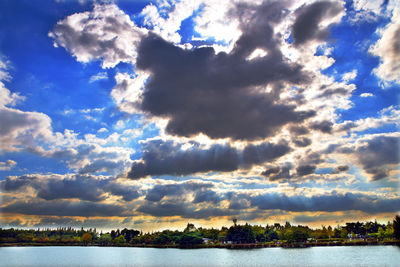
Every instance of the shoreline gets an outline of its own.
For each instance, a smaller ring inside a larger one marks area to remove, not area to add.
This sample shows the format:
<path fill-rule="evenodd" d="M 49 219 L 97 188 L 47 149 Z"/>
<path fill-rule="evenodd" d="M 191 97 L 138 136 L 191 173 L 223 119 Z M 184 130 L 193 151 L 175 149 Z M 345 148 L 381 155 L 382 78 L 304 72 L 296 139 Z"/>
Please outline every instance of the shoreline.
<path fill-rule="evenodd" d="M 166 248 L 189 249 L 221 248 L 230 249 L 248 249 L 271 248 L 298 248 L 321 247 L 346 246 L 400 246 L 400 240 L 374 241 L 358 241 L 336 242 L 320 242 L 298 243 L 262 243 L 240 244 L 206 244 L 191 246 L 167 245 L 134 244 L 110 245 L 91 244 L 73 243 L 0 243 L 0 247 L 38 247 L 61 246 L 70 246 L 93 247 L 128 247 L 151 248 Z"/>

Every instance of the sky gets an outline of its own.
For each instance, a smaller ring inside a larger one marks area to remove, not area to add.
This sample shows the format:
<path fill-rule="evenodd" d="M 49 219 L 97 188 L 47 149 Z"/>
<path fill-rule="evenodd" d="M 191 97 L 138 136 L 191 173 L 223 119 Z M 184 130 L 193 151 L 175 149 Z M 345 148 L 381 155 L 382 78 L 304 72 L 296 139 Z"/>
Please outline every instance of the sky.
<path fill-rule="evenodd" d="M 187 0 L 134 1 L 2 0 L 0 4 L 0 227 L 34 228 L 67 226 L 104 229 L 131 228 L 147 231 L 165 229 L 183 229 L 188 222 L 205 227 L 230 226 L 234 217 L 239 223 L 266 224 L 289 222 L 314 227 L 343 224 L 349 221 L 377 220 L 386 223 L 400 213 L 400 105 L 400 3 L 396 0 L 305 1 Z"/>

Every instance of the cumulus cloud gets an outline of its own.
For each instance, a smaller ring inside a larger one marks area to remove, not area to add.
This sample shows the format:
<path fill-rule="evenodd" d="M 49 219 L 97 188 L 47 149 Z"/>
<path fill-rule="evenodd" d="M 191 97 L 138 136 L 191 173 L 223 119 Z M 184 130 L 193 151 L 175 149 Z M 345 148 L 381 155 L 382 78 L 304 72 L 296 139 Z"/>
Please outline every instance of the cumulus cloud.
<path fill-rule="evenodd" d="M 316 166 L 314 165 L 301 165 L 296 168 L 297 175 L 302 176 L 303 176 L 314 173 L 315 169 L 316 171 Z"/>
<path fill-rule="evenodd" d="M 8 160 L 4 162 L 0 162 L 0 172 L 1 170 L 4 171 L 9 170 L 15 166 L 18 163 L 13 160 Z"/>
<path fill-rule="evenodd" d="M 370 93 L 363 93 L 359 96 L 364 98 L 369 97 L 374 97 L 374 94 Z"/>
<path fill-rule="evenodd" d="M 137 211 L 157 217 L 179 216 L 183 218 L 205 219 L 212 217 L 212 218 L 224 216 L 231 216 L 239 214 L 241 212 L 237 211 L 214 207 L 205 207 L 197 209 L 196 210 L 196 206 L 191 205 L 181 202 L 180 203 L 174 202 L 165 202 L 161 203 L 155 202 L 147 202 L 140 205 Z"/>
<path fill-rule="evenodd" d="M 80 216 L 84 217 L 103 216 L 105 217 L 110 216 L 120 216 L 125 214 L 129 215 L 130 214 L 123 206 L 115 204 L 95 203 L 96 202 L 82 201 L 75 202 L 60 200 L 47 201 L 41 200 L 32 200 L 28 201 L 17 201 L 6 205 L 2 207 L 2 212 L 7 213 L 15 213 L 27 215 L 43 215 L 66 216 Z"/>
<path fill-rule="evenodd" d="M 95 3 L 92 11 L 78 13 L 71 15 L 57 23 L 49 34 L 50 37 L 54 39 L 54 45 L 63 47 L 67 50 L 79 61 L 85 63 L 94 60 L 102 60 L 102 67 L 107 68 L 114 67 L 120 62 L 129 62 L 134 63 L 137 57 L 135 46 L 140 40 L 142 36 L 146 31 L 135 26 L 128 16 L 114 4 L 107 4 L 103 5 Z"/>
<path fill-rule="evenodd" d="M 215 171 L 220 172 L 234 171 L 241 167 L 246 168 L 269 161 L 271 161 L 282 156 L 290 151 L 290 147 L 285 143 L 280 143 L 276 144 L 270 143 L 263 143 L 259 145 L 249 145 L 242 149 L 237 149 L 228 145 L 223 145 L 215 144 L 208 148 L 203 148 L 196 142 L 191 143 L 192 147 L 185 149 L 184 144 L 175 143 L 171 141 L 154 140 L 144 144 L 142 158 L 134 163 L 127 177 L 136 179 L 147 176 L 172 175 L 176 175 L 180 176 L 194 173 Z"/>
<path fill-rule="evenodd" d="M 377 180 L 385 178 L 390 176 L 390 172 L 393 172 L 400 162 L 400 140 L 399 136 L 395 135 L 393 136 L 379 135 L 371 138 L 362 140 L 356 150 L 356 155 L 358 160 L 366 172 L 371 175 L 372 180 Z"/>
<path fill-rule="evenodd" d="M 204 4 L 204 1 L 180 1 L 175 3 L 171 2 L 163 6 L 158 3 L 158 8 L 152 4 L 147 5 L 142 11 L 140 15 L 143 17 L 143 22 L 145 26 L 151 29 L 156 33 L 166 40 L 176 43 L 181 43 L 181 35 L 177 32 L 180 30 L 181 26 L 183 20 L 189 17 Z"/>
<path fill-rule="evenodd" d="M 314 115 L 314 111 L 296 111 L 295 106 L 275 103 L 272 94 L 259 93 L 255 90 L 257 86 L 278 82 L 287 82 L 298 83 L 306 80 L 307 76 L 301 71 L 301 67 L 284 61 L 280 52 L 274 50 L 264 58 L 251 61 L 244 60 L 257 46 L 266 46 L 271 44 L 262 44 L 263 40 L 257 42 L 250 47 L 246 47 L 247 38 L 252 38 L 245 36 L 239 39 L 237 47 L 231 54 L 220 53 L 216 55 L 213 48 L 200 48 L 190 51 L 186 51 L 169 43 L 154 35 L 150 35 L 143 39 L 139 47 L 138 68 L 152 73 L 143 95 L 141 108 L 153 115 L 168 118 L 167 132 L 178 135 L 187 136 L 203 133 L 213 138 L 254 139 L 261 138 L 272 135 L 284 125 L 290 122 L 300 122 Z"/>
<path fill-rule="evenodd" d="M 291 141 L 298 147 L 306 147 L 310 145 L 311 145 L 312 141 L 312 140 L 306 137 L 297 137 L 299 138 L 295 138 Z"/>
<path fill-rule="evenodd" d="M 260 174 L 266 177 L 271 181 L 285 180 L 293 178 L 293 175 L 291 171 L 293 168 L 293 164 L 289 163 L 286 163 L 282 165 L 284 166 L 276 166 L 268 168 L 263 172 Z"/>
<path fill-rule="evenodd" d="M 0 57 L 0 126 L 1 124 L 0 133 L 0 148 L 3 152 L 18 151 L 26 147 L 37 145 L 37 142 L 47 140 L 53 137 L 52 136 L 51 119 L 45 114 L 37 112 L 26 112 L 12 107 L 18 102 L 25 99 L 24 97 L 17 93 L 13 92 L 6 88 L 3 81 L 10 79 L 10 77 L 7 71 L 8 64 L 5 64 Z"/>
<path fill-rule="evenodd" d="M 354 132 L 361 132 L 370 129 L 376 129 L 386 125 L 394 125 L 399 128 L 400 124 L 400 110 L 398 106 L 390 106 L 387 108 L 380 110 L 377 117 L 369 117 L 354 121 L 346 121 L 342 123 L 336 123 L 334 126 L 334 131 L 337 132 L 345 131 Z"/>
<path fill-rule="evenodd" d="M 315 129 L 313 130 L 318 130 L 324 133 L 331 133 L 332 129 L 333 123 L 329 121 L 322 121 L 318 122 L 315 122 L 311 124 L 310 128 Z"/>
<path fill-rule="evenodd" d="M 339 2 L 329 1 L 317 1 L 314 3 L 309 5 L 305 5 L 296 10 L 296 19 L 293 25 L 292 34 L 294 41 L 294 45 L 300 45 L 312 40 L 322 40 L 326 39 L 329 35 L 329 27 L 320 25 L 323 20 L 326 19 L 333 18 L 340 14 L 343 10 L 342 6 Z"/>
<path fill-rule="evenodd" d="M 393 15 L 391 21 L 385 28 L 380 31 L 381 37 L 373 46 L 371 46 L 369 51 L 374 55 L 380 57 L 380 65 L 374 69 L 374 73 L 381 79 L 383 80 L 383 84 L 387 84 L 389 82 L 393 82 L 400 83 L 400 16 L 400 8 L 393 9 Z"/>
<path fill-rule="evenodd" d="M 0 188 L 5 192 L 25 191 L 28 187 L 34 190 L 38 199 L 48 200 L 69 199 L 75 199 L 94 202 L 100 202 L 104 200 L 109 196 L 105 193 L 116 196 L 121 196 L 123 200 L 128 201 L 134 200 L 140 196 L 138 187 L 121 184 L 110 178 L 99 177 L 87 175 L 60 175 L 55 174 L 51 175 L 33 175 L 11 176 L 0 182 Z"/>
<path fill-rule="evenodd" d="M 26 112 L 11 108 L 4 107 L 0 109 L 0 123 L 2 126 L 0 129 L 0 148 L 4 151 L 18 151 L 25 147 L 35 146 L 40 140 L 48 140 L 52 138 L 53 134 L 51 124 L 51 119 L 45 114 L 37 112 Z"/>
<path fill-rule="evenodd" d="M 340 165 L 336 167 L 334 167 L 336 168 L 331 171 L 332 174 L 337 174 L 342 172 L 346 172 L 351 168 L 347 165 Z"/>
<path fill-rule="evenodd" d="M 253 207 L 257 207 L 262 210 L 278 209 L 288 211 L 324 211 L 329 212 L 340 211 L 357 210 L 372 214 L 383 212 L 398 212 L 400 205 L 400 198 L 389 199 L 376 197 L 363 194 L 343 193 L 338 193 L 334 191 L 331 194 L 317 195 L 309 197 L 297 195 L 293 196 L 289 196 L 282 194 L 269 193 L 251 197 L 251 204 Z"/>
<path fill-rule="evenodd" d="M 105 199 L 104 192 L 102 186 L 107 183 L 107 181 L 88 176 L 83 176 L 77 175 L 69 177 L 63 177 L 59 175 L 49 176 L 44 176 L 24 175 L 26 176 L 14 177 L 8 177 L 0 183 L 2 188 L 7 191 L 16 191 L 23 187 L 30 186 L 36 191 L 37 197 L 45 200 L 64 199 L 71 199 L 75 198 L 90 201 L 100 201 Z"/>
<path fill-rule="evenodd" d="M 69 168 L 73 169 L 81 174 L 90 174 L 106 172 L 106 173 L 115 175 L 123 173 L 132 163 L 130 156 L 133 150 L 126 148 L 123 149 L 117 146 L 104 146 L 107 142 L 101 144 L 95 143 L 99 140 L 83 140 L 73 137 L 71 141 L 61 145 L 61 142 L 57 145 L 61 147 L 48 150 L 46 150 L 39 148 L 30 148 L 29 151 L 44 157 L 53 158 L 66 162 Z M 57 140 L 60 141 L 65 141 L 65 137 L 62 137 L 62 140 Z M 105 141 L 103 138 L 99 141 Z"/>
<path fill-rule="evenodd" d="M 145 199 L 152 202 L 158 202 L 162 200 L 166 196 L 173 196 L 184 197 L 186 193 L 196 192 L 196 197 L 195 195 L 196 202 L 202 202 L 206 201 L 207 193 L 205 192 L 214 192 L 209 190 L 207 190 L 215 186 L 211 183 L 202 183 L 190 181 L 189 182 L 174 184 L 156 185 L 151 189 L 147 191 Z M 213 193 L 209 193 L 210 195 Z"/>

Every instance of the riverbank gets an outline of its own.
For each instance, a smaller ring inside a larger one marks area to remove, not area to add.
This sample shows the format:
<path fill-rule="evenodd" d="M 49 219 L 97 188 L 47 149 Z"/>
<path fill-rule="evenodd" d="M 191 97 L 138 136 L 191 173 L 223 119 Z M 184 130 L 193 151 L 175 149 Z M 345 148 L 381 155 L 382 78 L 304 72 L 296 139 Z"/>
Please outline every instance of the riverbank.
<path fill-rule="evenodd" d="M 242 244 L 205 244 L 189 246 L 182 246 L 170 244 L 170 245 L 141 244 L 113 244 L 103 245 L 92 243 L 85 244 L 83 243 L 13 243 L 0 243 L 0 247 L 19 247 L 17 246 L 25 247 L 29 246 L 34 247 L 57 246 L 69 246 L 102 247 L 126 247 L 159 248 L 194 248 L 198 249 L 205 248 L 215 248 L 238 249 L 272 248 L 276 247 L 287 248 L 300 248 L 315 247 L 338 246 L 385 246 L 389 245 L 396 246 L 400 246 L 400 240 L 390 240 L 380 241 L 374 240 L 370 241 L 358 240 L 351 241 L 347 241 L 321 242 L 317 242 L 293 243 L 277 242 Z"/>

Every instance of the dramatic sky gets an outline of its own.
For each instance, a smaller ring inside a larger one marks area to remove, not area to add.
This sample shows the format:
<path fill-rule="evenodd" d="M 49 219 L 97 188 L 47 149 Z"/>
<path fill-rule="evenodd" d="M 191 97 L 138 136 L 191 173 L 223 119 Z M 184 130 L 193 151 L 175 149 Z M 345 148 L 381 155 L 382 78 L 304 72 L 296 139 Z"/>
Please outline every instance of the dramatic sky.
<path fill-rule="evenodd" d="M 227 0 L 135 1 L 1 0 L 0 8 L 0 227 L 49 227 L 64 226 L 153 230 L 169 228 L 181 229 L 189 222 L 206 227 L 230 225 L 233 217 L 241 223 L 263 224 L 288 221 L 312 226 L 335 225 L 348 221 L 376 219 L 385 223 L 400 212 L 400 93 L 400 2 L 396 0 L 312 1 L 245 1 Z"/>

